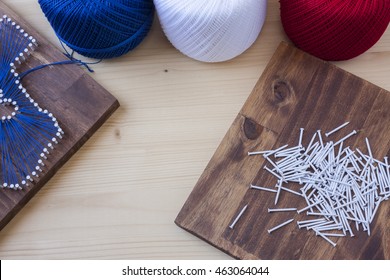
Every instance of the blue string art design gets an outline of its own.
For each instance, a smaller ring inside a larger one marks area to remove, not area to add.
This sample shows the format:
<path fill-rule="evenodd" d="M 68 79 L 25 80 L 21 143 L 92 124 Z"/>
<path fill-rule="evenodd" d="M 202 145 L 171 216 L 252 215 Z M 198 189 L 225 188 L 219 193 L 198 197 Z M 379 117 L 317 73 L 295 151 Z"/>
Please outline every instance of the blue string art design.
<path fill-rule="evenodd" d="M 38 178 L 45 165 L 44 160 L 46 160 L 54 147 L 63 137 L 64 132 L 60 127 L 55 117 L 47 110 L 40 107 L 28 93 L 26 89 L 22 86 L 20 75 L 16 72 L 16 68 L 25 61 L 30 54 L 37 46 L 37 42 L 33 37 L 28 35 L 25 31 L 10 18 L 5 15 L 0 20 L 0 150 L 1 160 L 0 183 L 2 188 L 21 189 Z"/>

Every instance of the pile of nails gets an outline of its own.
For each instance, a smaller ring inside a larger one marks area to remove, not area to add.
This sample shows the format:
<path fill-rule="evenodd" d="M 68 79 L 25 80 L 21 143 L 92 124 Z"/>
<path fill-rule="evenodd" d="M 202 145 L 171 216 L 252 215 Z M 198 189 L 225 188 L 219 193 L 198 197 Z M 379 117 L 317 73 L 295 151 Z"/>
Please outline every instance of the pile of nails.
<path fill-rule="evenodd" d="M 307 218 L 297 222 L 298 227 L 313 231 L 334 246 L 337 244 L 328 237 L 335 237 L 354 236 L 354 231 L 364 230 L 370 236 L 370 226 L 381 203 L 390 198 L 390 167 L 386 156 L 383 161 L 374 158 L 371 149 L 369 139 L 365 139 L 368 155 L 357 148 L 353 150 L 349 147 L 344 147 L 344 141 L 357 133 L 355 130 L 343 137 L 335 143 L 331 141 L 323 142 L 325 138 L 347 126 L 348 122 L 326 133 L 324 138 L 319 130 L 313 135 L 307 147 L 303 147 L 304 128 L 300 129 L 298 145 L 290 148 L 286 145 L 274 150 L 265 151 L 249 152 L 249 155 L 262 155 L 270 165 L 263 168 L 277 178 L 277 182 L 274 188 L 251 185 L 251 188 L 275 193 L 275 206 L 278 202 L 281 192 L 286 191 L 301 197 L 305 200 L 306 206 L 300 210 L 294 207 L 284 208 L 268 209 L 268 212 L 295 211 L 299 214 L 306 212 Z M 268 230 L 269 233 L 290 223 L 295 219 L 290 219 Z M 301 185 L 299 191 L 292 190 L 290 182 Z"/>

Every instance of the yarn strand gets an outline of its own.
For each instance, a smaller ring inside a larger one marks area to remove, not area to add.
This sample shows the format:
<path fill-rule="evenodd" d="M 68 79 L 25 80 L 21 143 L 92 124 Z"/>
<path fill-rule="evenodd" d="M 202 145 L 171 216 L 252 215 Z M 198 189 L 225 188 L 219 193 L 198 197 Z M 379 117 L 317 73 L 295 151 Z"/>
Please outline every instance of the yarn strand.
<path fill-rule="evenodd" d="M 86 62 L 81 60 L 74 57 L 74 52 L 70 53 L 69 53 L 61 43 L 61 44 L 65 51 L 63 54 L 70 59 L 68 60 L 54 62 L 46 64 L 39 65 L 26 71 L 21 73 L 19 76 L 20 80 L 24 78 L 28 75 L 34 72 L 45 68 L 49 66 L 65 65 L 74 64 L 78 65 L 83 66 L 91 73 L 95 72 L 94 71 L 90 66 L 91 65 L 97 64 L 101 62 L 102 61 L 101 59 L 95 62 Z"/>

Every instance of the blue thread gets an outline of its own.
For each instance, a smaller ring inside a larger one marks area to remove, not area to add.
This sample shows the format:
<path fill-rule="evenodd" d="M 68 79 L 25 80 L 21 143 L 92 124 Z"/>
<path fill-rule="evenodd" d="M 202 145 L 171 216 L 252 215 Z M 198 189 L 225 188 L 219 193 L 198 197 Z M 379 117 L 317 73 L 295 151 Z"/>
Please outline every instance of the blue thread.
<path fill-rule="evenodd" d="M 20 80 L 21 80 L 31 73 L 35 72 L 35 71 L 43 69 L 49 66 L 63 65 L 72 64 L 83 66 L 90 72 L 92 73 L 95 71 L 89 66 L 92 65 L 97 64 L 101 62 L 101 59 L 95 62 L 86 62 L 75 58 L 74 56 L 74 52 L 73 50 L 70 54 L 61 41 L 60 42 L 60 43 L 64 51 L 63 55 L 64 54 L 69 60 L 59 61 L 51 63 L 39 65 L 24 72 L 19 75 Z"/>
<path fill-rule="evenodd" d="M 57 35 L 59 39 L 72 49 L 80 54 L 88 57 L 100 59 L 118 57 L 128 52 L 138 46 L 148 33 L 152 24 L 154 16 L 154 9 L 153 0 L 38 0 L 41 8 Z"/>
<path fill-rule="evenodd" d="M 47 158 L 45 154 L 49 154 L 49 150 L 54 149 L 54 144 L 58 144 L 57 137 L 61 139 L 64 132 L 59 126 L 57 121 L 51 113 L 41 108 L 30 96 L 20 82 L 20 77 L 15 70 L 17 65 L 22 63 L 33 49 L 35 40 L 29 35 L 7 16 L 3 16 L 0 20 L 0 165 L 0 187 L 5 187 L 17 189 L 27 186 L 27 181 L 31 180 L 41 172 L 44 164 L 42 158 Z"/>
<path fill-rule="evenodd" d="M 98 63 L 101 61 L 95 62 L 85 62 L 75 58 L 73 56 L 69 56 L 66 54 L 65 54 L 69 59 L 70 60 L 61 61 L 45 64 L 39 65 L 24 72 L 19 75 L 19 77 L 21 80 L 27 76 L 29 74 L 38 70 L 44 69 L 45 68 L 49 66 L 64 65 L 71 64 L 75 64 L 83 66 L 90 72 L 93 73 L 94 71 L 93 69 L 89 67 L 89 65 Z"/>

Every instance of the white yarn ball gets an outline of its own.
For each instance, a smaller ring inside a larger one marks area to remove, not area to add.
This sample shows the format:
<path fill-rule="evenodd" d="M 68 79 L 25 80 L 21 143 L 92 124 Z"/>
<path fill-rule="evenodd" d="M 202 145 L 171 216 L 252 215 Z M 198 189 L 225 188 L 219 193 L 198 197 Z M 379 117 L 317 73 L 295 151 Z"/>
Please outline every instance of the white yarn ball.
<path fill-rule="evenodd" d="M 219 62 L 231 59 L 241 54 L 251 46 L 259 35 L 265 20 L 267 7 L 267 0 L 154 0 L 155 7 L 162 27 L 167 37 L 174 46 L 180 51 L 186 55 L 194 59 L 206 62 Z"/>

